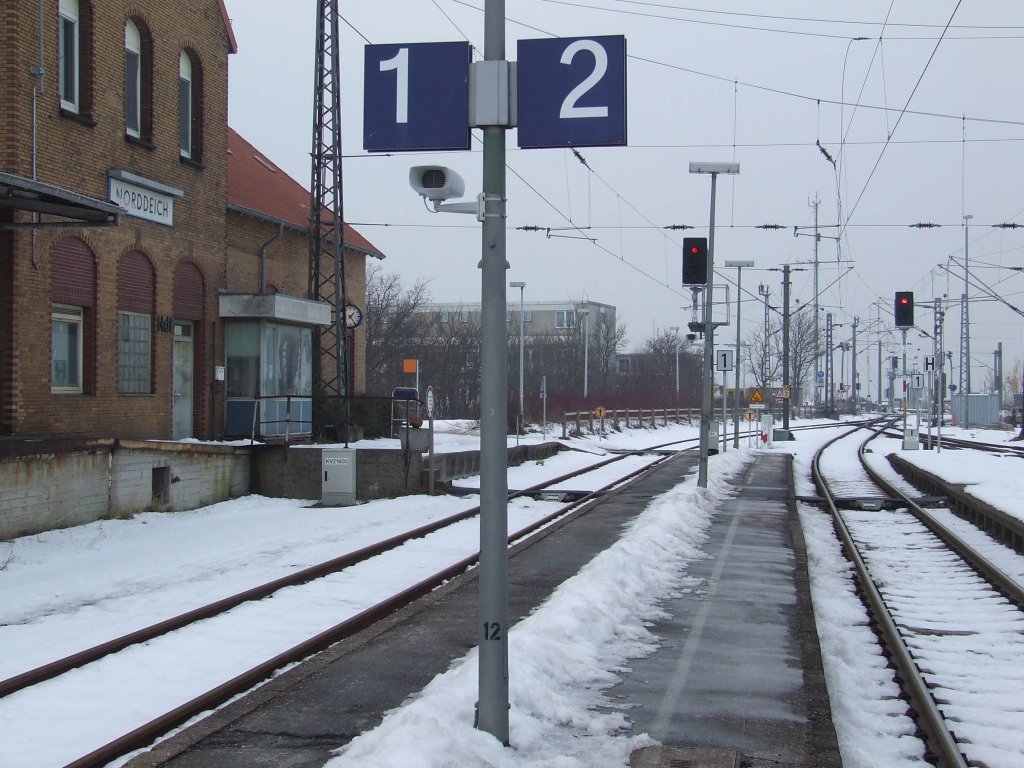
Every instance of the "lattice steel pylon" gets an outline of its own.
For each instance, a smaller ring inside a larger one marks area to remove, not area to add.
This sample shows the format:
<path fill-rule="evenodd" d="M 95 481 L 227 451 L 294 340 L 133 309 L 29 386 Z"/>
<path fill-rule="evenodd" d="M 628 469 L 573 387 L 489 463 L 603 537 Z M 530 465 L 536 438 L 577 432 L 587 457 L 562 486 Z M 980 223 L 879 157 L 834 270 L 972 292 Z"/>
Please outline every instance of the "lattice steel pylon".
<path fill-rule="evenodd" d="M 345 320 L 344 218 L 343 213 L 340 91 L 341 93 L 338 0 L 320 0 L 317 27 L 311 186 L 309 268 L 309 298 L 330 303 L 333 311 L 332 323 L 320 329 L 319 350 L 313 354 L 313 378 L 321 394 L 342 396 L 347 406 L 351 382 Z"/>
<path fill-rule="evenodd" d="M 827 351 L 824 362 L 825 368 L 825 407 L 829 415 L 834 415 L 835 409 L 834 397 L 833 366 L 833 318 L 832 313 L 826 313 L 826 327 L 825 350 Z"/>

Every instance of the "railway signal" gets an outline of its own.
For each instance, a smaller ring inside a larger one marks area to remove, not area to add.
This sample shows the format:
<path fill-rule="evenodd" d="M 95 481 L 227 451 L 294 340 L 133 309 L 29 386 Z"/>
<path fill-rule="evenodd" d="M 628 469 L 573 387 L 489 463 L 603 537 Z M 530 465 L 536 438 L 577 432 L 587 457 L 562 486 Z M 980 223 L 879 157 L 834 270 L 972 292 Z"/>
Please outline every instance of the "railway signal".
<path fill-rule="evenodd" d="M 894 308 L 895 326 L 898 328 L 910 328 L 914 326 L 914 296 L 913 292 L 907 291 L 896 291 L 894 301 Z"/>
<path fill-rule="evenodd" d="M 708 239 L 701 237 L 688 237 L 683 239 L 683 260 L 682 281 L 683 285 L 707 285 L 707 267 Z"/>

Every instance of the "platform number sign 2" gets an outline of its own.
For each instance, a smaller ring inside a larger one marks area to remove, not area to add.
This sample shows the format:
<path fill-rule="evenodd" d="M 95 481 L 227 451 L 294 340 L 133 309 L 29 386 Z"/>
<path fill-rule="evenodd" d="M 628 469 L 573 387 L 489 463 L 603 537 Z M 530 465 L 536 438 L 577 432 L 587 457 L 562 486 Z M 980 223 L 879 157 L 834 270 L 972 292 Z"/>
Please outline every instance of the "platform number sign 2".
<path fill-rule="evenodd" d="M 624 36 L 598 36 L 594 37 L 524 40 L 518 41 L 518 145 L 522 148 L 608 146 L 626 145 L 626 45 Z"/>
<path fill-rule="evenodd" d="M 471 144 L 468 124 L 469 82 L 471 47 L 468 42 L 369 45 L 364 48 L 364 119 L 363 145 L 366 151 L 466 150 Z"/>

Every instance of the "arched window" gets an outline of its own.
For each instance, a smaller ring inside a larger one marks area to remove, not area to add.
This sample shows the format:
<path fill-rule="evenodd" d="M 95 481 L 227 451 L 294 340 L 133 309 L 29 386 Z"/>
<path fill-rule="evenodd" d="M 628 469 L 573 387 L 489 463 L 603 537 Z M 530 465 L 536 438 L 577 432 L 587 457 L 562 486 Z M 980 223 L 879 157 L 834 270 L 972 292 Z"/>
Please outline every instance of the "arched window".
<path fill-rule="evenodd" d="M 92 105 L 92 84 L 93 58 L 92 39 L 93 17 L 91 0 L 59 0 L 58 29 L 58 67 L 57 77 L 60 106 L 64 112 L 80 115 L 88 120 Z"/>
<path fill-rule="evenodd" d="M 58 33 L 59 47 L 59 68 L 58 76 L 61 108 L 77 113 L 80 107 L 81 41 L 81 30 L 78 0 L 59 0 L 59 29 Z"/>
<path fill-rule="evenodd" d="M 192 158 L 192 70 L 191 61 L 186 52 L 182 51 L 179 58 L 179 119 L 180 149 L 182 157 Z"/>
<path fill-rule="evenodd" d="M 142 103 L 141 99 L 142 67 L 142 48 L 141 37 L 138 27 L 130 18 L 125 24 L 125 121 L 127 134 L 137 138 L 141 136 L 141 121 Z"/>
<path fill-rule="evenodd" d="M 202 156 L 203 133 L 202 129 L 203 119 L 202 109 L 203 105 L 203 77 L 202 66 L 197 56 L 186 50 L 182 50 L 179 57 L 179 132 L 181 157 L 201 162 Z"/>
<path fill-rule="evenodd" d="M 122 394 L 148 394 L 152 392 L 152 320 L 155 302 L 155 274 L 152 264 L 145 255 L 137 251 L 131 251 L 123 255 L 118 265 L 117 286 L 118 318 L 118 392 Z"/>
<path fill-rule="evenodd" d="M 51 251 L 50 270 L 51 332 L 51 390 L 55 393 L 89 393 L 93 392 L 94 372 L 96 280 L 96 264 L 94 255 L 84 241 L 75 237 L 66 237 L 55 243 Z"/>
<path fill-rule="evenodd" d="M 148 27 L 141 18 L 129 18 L 125 24 L 125 130 L 127 135 L 147 143 L 152 140 L 152 95 L 153 91 L 152 76 L 153 57 L 152 50 L 152 37 Z"/>

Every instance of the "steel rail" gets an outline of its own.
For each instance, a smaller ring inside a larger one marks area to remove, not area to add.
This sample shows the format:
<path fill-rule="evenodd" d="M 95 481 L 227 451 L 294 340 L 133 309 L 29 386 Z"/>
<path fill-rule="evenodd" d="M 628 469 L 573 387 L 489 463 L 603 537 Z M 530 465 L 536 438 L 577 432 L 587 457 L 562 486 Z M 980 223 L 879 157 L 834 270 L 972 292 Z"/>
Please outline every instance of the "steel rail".
<path fill-rule="evenodd" d="M 968 768 L 968 764 L 959 748 L 943 715 L 933 697 L 898 629 L 835 503 L 826 479 L 820 469 L 820 459 L 830 445 L 865 427 L 859 426 L 828 441 L 816 452 L 812 462 L 812 477 L 819 492 L 826 502 L 847 556 L 853 563 L 859 585 L 881 632 L 883 642 L 890 651 L 893 661 L 901 677 L 902 686 L 907 693 L 915 710 L 923 722 L 926 741 L 939 757 L 946 768 Z M 869 440 L 878 435 L 880 428 Z"/>
<path fill-rule="evenodd" d="M 99 768 L 132 751 L 146 747 L 167 732 L 249 690 L 266 680 L 278 669 L 300 661 L 340 641 L 350 637 L 405 607 L 465 572 L 478 562 L 478 552 L 453 564 L 399 593 L 259 664 L 249 670 L 85 755 L 67 764 L 64 768 Z M 516 531 L 508 537 L 508 542 L 518 551 L 543 538 L 558 527 L 569 523 L 586 513 L 607 492 L 619 493 L 641 477 L 673 458 L 674 454 L 660 457 L 650 464 L 632 471 Z M 562 476 L 558 481 L 583 472 Z M 556 481 L 545 481 L 538 489 Z M 611 462 L 600 462 L 601 467 Z"/>
<path fill-rule="evenodd" d="M 284 588 L 298 586 L 345 569 L 407 543 L 478 515 L 480 508 L 476 506 L 463 511 L 388 538 L 375 543 L 188 611 L 5 679 L 0 680 L 0 698 L 56 677 L 109 655 L 195 623 L 226 612 L 247 602 L 263 599 Z M 682 440 L 616 455 L 604 461 L 559 476 L 508 494 L 510 500 L 598 469 L 633 455 L 687 441 Z"/>
<path fill-rule="evenodd" d="M 870 466 L 865 457 L 866 444 L 877 437 L 877 433 L 860 446 L 858 454 L 861 464 L 871 480 L 891 496 L 899 499 L 905 504 L 912 515 L 992 586 L 1001 592 L 1024 612 L 1024 587 L 1006 574 L 975 548 L 929 514 L 917 503 Z"/>

